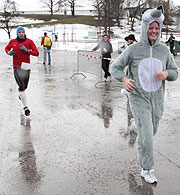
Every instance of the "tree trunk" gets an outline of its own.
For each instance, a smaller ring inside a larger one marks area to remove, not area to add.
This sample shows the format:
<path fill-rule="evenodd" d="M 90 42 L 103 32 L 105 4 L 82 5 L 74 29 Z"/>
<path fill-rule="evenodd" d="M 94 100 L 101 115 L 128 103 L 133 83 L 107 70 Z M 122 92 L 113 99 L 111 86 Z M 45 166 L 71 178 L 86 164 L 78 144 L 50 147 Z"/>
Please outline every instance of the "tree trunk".
<path fill-rule="evenodd" d="M 72 12 L 72 16 L 76 15 L 75 14 L 75 11 L 73 6 Z"/>
<path fill-rule="evenodd" d="M 120 26 L 120 20 L 118 15 L 116 18 L 116 21 L 118 25 L 119 28 Z"/>
<path fill-rule="evenodd" d="M 11 39 L 10 31 L 9 24 L 7 22 L 6 27 L 7 31 L 6 31 L 8 34 L 9 39 Z"/>
<path fill-rule="evenodd" d="M 75 7 L 72 3 L 71 7 L 71 11 L 73 17 L 75 14 Z"/>
<path fill-rule="evenodd" d="M 11 39 L 11 35 L 9 31 L 8 34 L 9 39 Z"/>
<path fill-rule="evenodd" d="M 53 0 L 51 0 L 51 6 L 50 10 L 51 12 L 51 16 L 53 16 Z"/>
<path fill-rule="evenodd" d="M 134 28 L 135 19 L 132 19 L 131 26 L 131 31 L 135 31 Z"/>
<path fill-rule="evenodd" d="M 51 8 L 51 16 L 53 16 L 53 10 Z"/>

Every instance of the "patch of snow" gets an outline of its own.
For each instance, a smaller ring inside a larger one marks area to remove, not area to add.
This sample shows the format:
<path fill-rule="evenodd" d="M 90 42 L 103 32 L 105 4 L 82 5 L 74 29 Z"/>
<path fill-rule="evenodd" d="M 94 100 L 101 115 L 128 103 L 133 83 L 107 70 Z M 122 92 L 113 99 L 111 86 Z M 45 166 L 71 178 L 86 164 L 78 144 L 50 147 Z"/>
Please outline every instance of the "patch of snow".
<path fill-rule="evenodd" d="M 25 29 L 27 37 L 31 39 L 35 42 L 37 46 L 40 46 L 41 40 L 41 39 L 44 35 L 44 32 L 47 32 L 48 36 L 50 36 L 53 41 L 53 48 L 61 50 L 69 50 L 73 51 L 84 50 L 92 50 L 97 44 L 100 40 L 98 38 L 94 39 L 90 38 L 88 40 L 88 32 L 97 32 L 98 28 L 91 26 L 80 24 L 57 24 L 53 26 L 47 25 L 42 26 L 44 27 L 34 27 L 33 25 L 34 21 L 36 23 L 43 22 L 39 20 L 34 20 L 22 19 L 20 24 L 24 24 L 24 23 L 28 22 L 28 24 L 32 24 L 30 29 L 25 27 Z M 113 48 L 114 51 L 118 49 L 118 42 L 122 42 L 123 43 L 125 42 L 124 38 L 130 34 L 134 34 L 137 40 L 141 39 L 140 38 L 141 25 L 141 21 L 137 21 L 135 27 L 134 26 L 135 32 L 130 31 L 130 25 L 127 25 L 127 20 L 122 20 L 120 24 L 124 27 L 113 27 L 110 29 L 114 32 L 115 38 L 112 38 L 111 41 Z M 4 42 L 7 43 L 9 42 L 8 35 L 3 29 L 0 29 L 0 42 Z M 11 38 L 16 38 L 16 29 L 11 30 Z M 166 33 L 163 33 L 161 41 L 162 40 L 164 43 L 167 39 Z M 54 37 L 55 33 L 58 34 L 58 42 L 54 42 Z M 174 33 L 176 40 L 180 40 L 180 37 L 176 36 L 176 33 Z"/>

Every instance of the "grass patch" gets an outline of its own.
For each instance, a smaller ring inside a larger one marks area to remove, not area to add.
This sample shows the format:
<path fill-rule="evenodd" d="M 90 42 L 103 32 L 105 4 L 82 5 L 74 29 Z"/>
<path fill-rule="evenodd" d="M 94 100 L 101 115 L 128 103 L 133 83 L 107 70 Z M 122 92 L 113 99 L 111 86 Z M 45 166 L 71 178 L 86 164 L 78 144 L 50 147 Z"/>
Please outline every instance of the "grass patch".
<path fill-rule="evenodd" d="M 53 16 L 46 14 L 21 14 L 20 16 L 24 18 L 32 19 L 37 20 L 42 20 L 46 22 L 44 23 L 38 23 L 23 25 L 29 27 L 32 25 L 37 27 L 40 26 L 48 25 L 63 24 L 83 24 L 88 25 L 95 26 L 97 25 L 97 21 L 96 21 L 94 16 L 80 16 L 82 15 L 77 16 L 61 15 L 53 15 Z M 57 21 L 52 21 L 52 20 L 56 20 Z"/>

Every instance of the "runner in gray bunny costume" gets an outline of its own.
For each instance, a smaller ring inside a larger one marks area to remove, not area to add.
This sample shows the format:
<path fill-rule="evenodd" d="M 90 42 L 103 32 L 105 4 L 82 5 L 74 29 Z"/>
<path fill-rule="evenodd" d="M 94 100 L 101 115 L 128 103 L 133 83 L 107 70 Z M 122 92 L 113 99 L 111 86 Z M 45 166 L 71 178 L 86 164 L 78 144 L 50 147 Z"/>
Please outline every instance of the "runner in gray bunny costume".
<path fill-rule="evenodd" d="M 141 34 L 140 41 L 128 47 L 117 59 L 112 65 L 112 74 L 114 78 L 124 83 L 125 89 L 129 92 L 128 97 L 129 95 L 130 104 L 133 115 L 135 119 L 135 123 L 136 131 L 138 135 L 138 142 L 139 160 L 141 168 L 141 176 L 149 183 L 153 183 L 158 182 L 154 174 L 153 165 L 154 167 L 153 146 L 153 135 L 155 135 L 157 131 L 158 125 L 163 112 L 164 99 L 165 87 L 165 80 L 172 81 L 176 80 L 178 76 L 178 68 L 175 63 L 174 59 L 166 46 L 160 43 L 160 36 L 164 17 L 163 13 L 162 6 L 152 10 L 148 10 L 143 14 L 142 19 L 142 29 Z M 128 71 L 128 76 L 123 72 L 124 68 L 129 64 Z"/>

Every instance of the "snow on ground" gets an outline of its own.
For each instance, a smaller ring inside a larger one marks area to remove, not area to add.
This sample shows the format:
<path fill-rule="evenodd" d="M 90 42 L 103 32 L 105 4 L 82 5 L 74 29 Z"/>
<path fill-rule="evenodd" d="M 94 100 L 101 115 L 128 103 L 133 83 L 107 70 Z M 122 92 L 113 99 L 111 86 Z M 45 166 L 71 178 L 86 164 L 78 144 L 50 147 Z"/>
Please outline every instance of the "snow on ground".
<path fill-rule="evenodd" d="M 25 20 L 21 20 L 21 24 L 24 23 L 28 22 L 30 25 L 32 22 L 31 28 L 25 28 L 27 37 L 31 39 L 35 42 L 37 46 L 40 46 L 42 36 L 43 36 L 45 31 L 52 39 L 54 41 L 54 34 L 58 32 L 58 42 L 53 43 L 53 48 L 61 50 L 69 50 L 73 51 L 84 50 L 92 50 L 92 48 L 96 46 L 100 39 L 96 38 L 92 38 L 88 37 L 89 33 L 93 32 L 98 33 L 96 32 L 100 30 L 98 28 L 91 26 L 79 24 L 58 24 L 53 26 L 45 25 L 43 27 L 39 27 L 39 28 L 33 26 L 34 20 L 29 20 L 23 19 Z M 113 46 L 113 50 L 116 51 L 118 48 L 118 42 L 125 42 L 124 38 L 130 34 L 131 33 L 135 34 L 136 39 L 138 40 L 140 39 L 141 21 L 137 21 L 136 24 L 135 28 L 135 32 L 130 31 L 130 25 L 127 25 L 127 20 L 122 20 L 120 25 L 124 26 L 120 28 L 118 27 L 114 27 L 110 29 L 114 32 L 115 38 L 111 38 L 111 41 Z M 0 29 L 0 42 L 3 42 L 8 43 L 9 41 L 7 33 L 4 30 Z M 16 31 L 14 28 L 11 32 L 11 38 L 16 38 Z M 163 43 L 167 38 L 165 34 L 164 35 L 163 33 L 162 39 Z M 180 37 L 177 37 L 177 40 L 180 40 Z M 103 32 L 103 28 L 102 27 L 101 32 Z M 40 22 L 37 19 L 36 22 Z"/>

